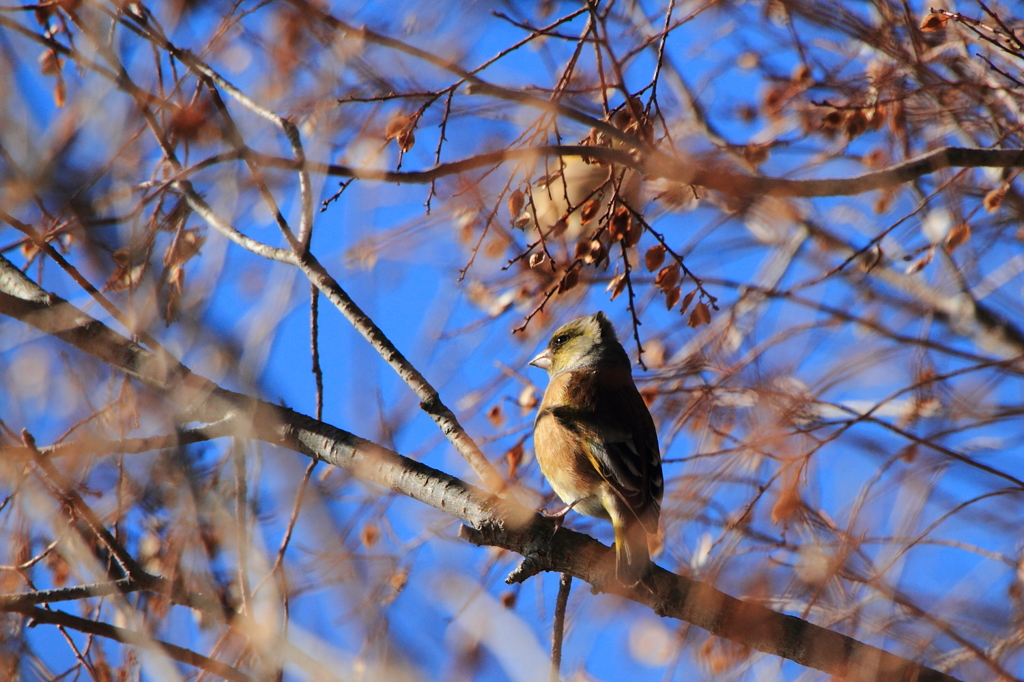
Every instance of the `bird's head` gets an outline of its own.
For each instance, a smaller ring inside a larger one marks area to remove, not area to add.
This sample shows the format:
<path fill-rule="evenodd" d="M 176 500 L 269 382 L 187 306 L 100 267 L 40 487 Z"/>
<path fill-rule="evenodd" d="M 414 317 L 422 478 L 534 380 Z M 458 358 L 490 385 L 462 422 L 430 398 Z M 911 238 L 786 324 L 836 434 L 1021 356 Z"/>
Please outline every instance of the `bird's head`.
<path fill-rule="evenodd" d="M 617 339 L 614 328 L 602 311 L 592 315 L 576 319 L 562 326 L 555 331 L 545 349 L 530 361 L 531 365 L 547 370 L 552 377 L 567 371 L 573 371 L 611 361 L 619 363 L 625 361 L 628 367 L 628 357 Z"/>

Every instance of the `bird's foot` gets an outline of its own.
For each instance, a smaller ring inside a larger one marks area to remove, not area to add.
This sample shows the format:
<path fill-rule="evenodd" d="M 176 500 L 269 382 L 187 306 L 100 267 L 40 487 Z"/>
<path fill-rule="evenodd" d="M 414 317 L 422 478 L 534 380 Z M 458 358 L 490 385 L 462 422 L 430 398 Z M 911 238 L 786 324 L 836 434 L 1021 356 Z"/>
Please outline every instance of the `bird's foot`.
<path fill-rule="evenodd" d="M 555 523 L 555 534 L 562 527 L 565 517 L 574 506 L 581 501 L 577 500 L 556 512 L 549 512 L 545 509 L 541 508 L 540 513 L 544 516 L 553 519 Z"/>

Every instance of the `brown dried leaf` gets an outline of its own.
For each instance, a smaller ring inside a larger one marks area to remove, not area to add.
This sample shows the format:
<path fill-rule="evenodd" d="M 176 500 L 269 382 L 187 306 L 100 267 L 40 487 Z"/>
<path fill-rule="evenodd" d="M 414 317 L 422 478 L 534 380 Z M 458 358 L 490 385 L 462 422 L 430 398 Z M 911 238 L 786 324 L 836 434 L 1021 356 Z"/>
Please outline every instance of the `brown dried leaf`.
<path fill-rule="evenodd" d="M 521 214 L 525 205 L 525 198 L 524 194 L 521 190 L 517 189 L 510 194 L 507 204 L 509 212 L 514 219 L 519 217 Z"/>
<path fill-rule="evenodd" d="M 619 296 L 623 291 L 627 283 L 626 280 L 625 274 L 618 274 L 611 280 L 606 288 L 606 292 L 611 292 L 610 300 L 613 300 Z"/>
<path fill-rule="evenodd" d="M 59 76 L 54 88 L 53 94 L 56 108 L 63 108 L 66 102 L 66 82 L 61 78 Z"/>
<path fill-rule="evenodd" d="M 661 269 L 655 277 L 655 285 L 662 289 L 663 291 L 667 291 L 677 285 L 680 278 L 680 268 L 678 263 L 674 262 Z"/>
<path fill-rule="evenodd" d="M 936 32 L 944 29 L 949 19 L 947 15 L 939 13 L 932 13 L 924 17 L 919 27 L 922 32 Z"/>
<path fill-rule="evenodd" d="M 367 523 L 362 528 L 360 534 L 360 540 L 363 546 L 367 548 L 371 548 L 377 544 L 380 534 L 379 528 L 374 523 Z"/>
<path fill-rule="evenodd" d="M 62 58 L 53 50 L 45 50 L 38 58 L 42 75 L 49 76 L 55 76 L 61 71 L 64 63 Z"/>
<path fill-rule="evenodd" d="M 197 102 L 188 104 L 175 111 L 170 120 L 168 128 L 171 133 L 185 139 L 195 139 L 209 131 L 212 127 L 209 121 L 212 113 L 210 103 L 206 100 L 201 100 Z"/>
<path fill-rule="evenodd" d="M 588 238 L 583 238 L 576 242 L 574 249 L 574 258 L 583 260 L 586 262 L 591 262 L 586 259 L 590 256 L 591 248 L 591 240 Z"/>
<path fill-rule="evenodd" d="M 869 249 L 869 250 L 862 254 L 860 261 L 860 266 L 863 272 L 869 272 L 877 266 L 882 260 L 884 256 L 884 252 L 880 246 L 876 244 Z"/>
<path fill-rule="evenodd" d="M 631 220 L 628 229 L 621 242 L 628 248 L 635 247 L 639 242 L 643 233 L 643 226 L 641 222 L 637 220 Z"/>
<path fill-rule="evenodd" d="M 689 293 L 683 298 L 680 311 L 681 314 L 685 314 L 689 306 L 697 292 L 696 289 Z"/>
<path fill-rule="evenodd" d="M 565 273 L 565 274 L 559 283 L 557 293 L 562 294 L 574 288 L 579 282 L 579 268 L 573 268 Z"/>
<path fill-rule="evenodd" d="M 926 250 L 924 254 L 908 266 L 905 270 L 905 274 L 914 274 L 919 272 L 932 262 L 935 251 L 934 246 Z"/>
<path fill-rule="evenodd" d="M 798 477 L 793 476 L 791 482 L 787 483 L 780 493 L 778 498 L 771 511 L 771 515 L 772 523 L 776 525 L 784 524 L 790 520 L 801 508 L 802 504 L 798 489 Z"/>
<path fill-rule="evenodd" d="M 766 161 L 769 155 L 769 145 L 765 144 L 747 144 L 744 149 L 743 154 L 746 161 L 754 167 Z"/>
<path fill-rule="evenodd" d="M 856 109 L 848 113 L 844 122 L 844 133 L 848 140 L 852 140 L 867 131 L 868 125 L 868 121 L 867 116 L 862 109 Z"/>
<path fill-rule="evenodd" d="M 708 668 L 712 675 L 719 676 L 736 667 L 748 659 L 751 653 L 750 649 L 740 644 L 716 637 L 711 637 L 700 647 L 699 658 Z"/>
<path fill-rule="evenodd" d="M 886 118 L 886 109 L 880 105 L 876 105 L 875 107 L 867 112 L 868 125 L 871 130 L 876 131 L 880 129 L 885 122 Z"/>
<path fill-rule="evenodd" d="M 985 196 L 983 202 L 984 207 L 987 212 L 992 213 L 999 209 L 1004 199 L 1007 189 L 1005 186 L 990 190 Z"/>
<path fill-rule="evenodd" d="M 703 302 L 698 302 L 689 316 L 688 324 L 691 328 L 695 328 L 704 324 L 710 323 L 711 319 L 710 311 L 707 305 Z"/>
<path fill-rule="evenodd" d="M 508 450 L 505 456 L 508 463 L 508 479 L 514 479 L 519 467 L 524 455 L 524 449 L 521 440 Z"/>
<path fill-rule="evenodd" d="M 26 262 L 30 262 L 40 253 L 41 249 L 36 243 L 26 240 L 21 244 L 20 249 L 22 255 Z"/>
<path fill-rule="evenodd" d="M 791 74 L 791 83 L 795 85 L 801 85 L 806 86 L 812 84 L 813 82 L 812 74 L 810 68 L 805 64 L 802 63 L 795 67 Z"/>
<path fill-rule="evenodd" d="M 386 605 L 392 603 L 399 595 L 407 583 L 409 574 L 407 569 L 403 568 L 398 570 L 391 577 L 388 582 L 388 590 L 381 600 L 381 605 Z"/>
<path fill-rule="evenodd" d="M 670 310 L 679 302 L 681 295 L 681 289 L 678 285 L 665 291 L 666 303 L 666 309 Z"/>
<path fill-rule="evenodd" d="M 397 137 L 397 142 L 400 149 L 403 153 L 411 150 L 415 143 L 415 135 L 413 129 L 401 131 Z"/>
<path fill-rule="evenodd" d="M 568 225 L 567 219 L 563 216 L 554 224 L 548 236 L 555 238 L 559 237 L 566 232 Z"/>
<path fill-rule="evenodd" d="M 659 244 L 651 247 L 645 254 L 645 265 L 648 271 L 652 272 L 660 267 L 664 261 L 666 249 L 663 245 Z"/>
<path fill-rule="evenodd" d="M 619 206 L 615 211 L 609 226 L 609 235 L 610 239 L 613 243 L 621 240 L 628 234 L 630 227 L 630 220 L 631 216 L 629 210 L 623 206 Z"/>
<path fill-rule="evenodd" d="M 971 229 L 969 224 L 964 221 L 953 226 L 945 239 L 945 247 L 948 253 L 952 253 L 957 248 L 967 242 L 971 236 Z"/>
<path fill-rule="evenodd" d="M 889 108 L 890 116 L 888 120 L 889 130 L 894 134 L 899 135 L 903 133 L 906 125 L 906 111 L 902 101 L 895 101 Z"/>
<path fill-rule="evenodd" d="M 413 124 L 413 120 L 410 116 L 402 115 L 396 115 L 388 121 L 385 131 L 385 139 L 390 140 L 396 138 L 403 132 L 411 128 Z"/>
<path fill-rule="evenodd" d="M 546 260 L 546 255 L 542 252 L 535 252 L 530 255 L 529 260 L 529 268 L 535 268 Z"/>
<path fill-rule="evenodd" d="M 532 385 L 528 385 L 523 388 L 518 397 L 518 403 L 525 415 L 527 413 L 537 406 L 538 402 L 539 402 L 536 391 Z"/>
<path fill-rule="evenodd" d="M 589 246 L 589 251 L 586 257 L 584 257 L 584 262 L 599 265 L 607 256 L 607 251 L 604 245 L 597 239 L 591 239 Z"/>
<path fill-rule="evenodd" d="M 582 206 L 580 213 L 581 224 L 586 225 L 592 221 L 596 217 L 601 206 L 601 202 L 597 199 L 591 199 Z"/>
<path fill-rule="evenodd" d="M 504 414 L 500 404 L 496 404 L 489 409 L 486 415 L 493 427 L 498 428 L 504 423 Z"/>
<path fill-rule="evenodd" d="M 844 120 L 844 117 L 842 112 L 838 110 L 833 110 L 823 116 L 821 122 L 821 128 L 828 130 L 836 130 L 841 126 Z"/>

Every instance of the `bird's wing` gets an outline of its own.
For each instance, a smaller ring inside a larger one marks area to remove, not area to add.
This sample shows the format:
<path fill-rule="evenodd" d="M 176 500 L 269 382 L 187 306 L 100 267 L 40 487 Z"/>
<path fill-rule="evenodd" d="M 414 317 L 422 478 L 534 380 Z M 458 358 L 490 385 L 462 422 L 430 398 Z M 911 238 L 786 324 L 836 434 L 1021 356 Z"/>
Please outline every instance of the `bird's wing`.
<path fill-rule="evenodd" d="M 663 483 L 656 434 L 653 423 L 638 393 L 635 399 L 641 401 L 642 413 L 626 408 L 623 413 L 612 415 L 599 412 L 583 412 L 566 408 L 556 408 L 552 412 L 562 425 L 576 433 L 588 459 L 594 468 L 633 513 L 648 532 L 656 533 Z"/>

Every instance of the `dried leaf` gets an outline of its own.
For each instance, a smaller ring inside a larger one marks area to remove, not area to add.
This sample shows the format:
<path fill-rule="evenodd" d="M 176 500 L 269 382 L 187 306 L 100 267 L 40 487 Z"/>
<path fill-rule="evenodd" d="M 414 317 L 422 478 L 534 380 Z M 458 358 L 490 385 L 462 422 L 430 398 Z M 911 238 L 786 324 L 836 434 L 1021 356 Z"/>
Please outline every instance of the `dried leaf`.
<path fill-rule="evenodd" d="M 884 107 L 880 105 L 877 105 L 867 112 L 868 125 L 871 130 L 876 131 L 880 129 L 885 122 L 886 118 L 886 111 Z"/>
<path fill-rule="evenodd" d="M 724 673 L 738 666 L 749 658 L 751 650 L 744 646 L 721 638 L 711 637 L 700 649 L 699 657 L 715 677 L 720 676 Z"/>
<path fill-rule="evenodd" d="M 579 282 L 579 268 L 573 268 L 565 273 L 565 274 L 560 281 L 558 287 L 558 293 L 562 294 L 574 288 Z"/>
<path fill-rule="evenodd" d="M 175 111 L 170 120 L 168 128 L 171 133 L 182 138 L 191 140 L 199 137 L 212 129 L 212 125 L 209 121 L 212 115 L 211 105 L 208 100 L 203 99 L 182 107 Z"/>
<path fill-rule="evenodd" d="M 578 240 L 574 248 L 574 259 L 581 259 L 588 263 L 587 259 L 590 255 L 591 249 L 591 240 L 587 238 Z"/>
<path fill-rule="evenodd" d="M 381 598 L 381 605 L 386 605 L 392 603 L 399 595 L 407 583 L 409 574 L 407 569 L 402 568 L 392 575 L 388 582 L 388 592 Z"/>
<path fill-rule="evenodd" d="M 508 464 L 508 478 L 511 479 L 515 478 L 519 466 L 522 461 L 524 453 L 524 449 L 521 440 L 508 450 L 505 456 Z"/>
<path fill-rule="evenodd" d="M 707 305 L 703 302 L 698 302 L 689 316 L 688 324 L 691 328 L 695 328 L 704 324 L 710 323 L 711 319 L 710 311 Z"/>
<path fill-rule="evenodd" d="M 948 15 L 940 13 L 932 13 L 924 17 L 919 27 L 922 32 L 936 32 L 944 29 L 949 19 Z"/>
<path fill-rule="evenodd" d="M 857 109 L 849 112 L 844 121 L 844 133 L 848 140 L 852 140 L 864 133 L 868 127 L 868 121 L 867 116 L 862 109 Z"/>
<path fill-rule="evenodd" d="M 530 255 L 529 260 L 529 267 L 534 268 L 543 263 L 546 259 L 546 255 L 542 252 L 535 252 Z"/>
<path fill-rule="evenodd" d="M 592 221 L 597 215 L 601 205 L 601 202 L 597 199 L 591 199 L 584 204 L 580 212 L 581 224 L 586 225 Z"/>
<path fill-rule="evenodd" d="M 63 64 L 63 59 L 53 50 L 45 50 L 38 58 L 41 74 L 47 76 L 55 76 L 62 70 Z"/>
<path fill-rule="evenodd" d="M 935 251 L 933 247 L 927 249 L 923 255 L 908 266 L 905 270 L 905 274 L 914 274 L 921 271 L 925 267 L 931 263 L 934 257 Z"/>
<path fill-rule="evenodd" d="M 500 404 L 496 404 L 489 409 L 486 415 L 492 426 L 498 429 L 504 422 L 504 414 Z"/>
<path fill-rule="evenodd" d="M 906 125 L 906 111 L 902 101 L 895 101 L 889 108 L 890 116 L 888 120 L 889 130 L 894 134 L 899 135 L 903 133 Z"/>
<path fill-rule="evenodd" d="M 548 236 L 556 238 L 565 233 L 568 227 L 568 220 L 563 216 L 554 224 Z"/>
<path fill-rule="evenodd" d="M 367 548 L 371 548 L 377 544 L 380 534 L 379 528 L 374 523 L 367 523 L 362 528 L 360 534 L 360 540 L 363 546 Z"/>
<path fill-rule="evenodd" d="M 985 196 L 983 202 L 984 207 L 987 212 L 992 213 L 999 209 L 1004 199 L 1007 189 L 1005 186 L 990 190 Z"/>
<path fill-rule="evenodd" d="M 772 523 L 776 525 L 784 524 L 790 520 L 800 509 L 802 505 L 798 490 L 798 478 L 794 475 L 792 482 L 786 485 L 780 493 L 778 498 L 771 511 L 771 515 Z"/>
<path fill-rule="evenodd" d="M 678 284 L 680 277 L 680 268 L 678 263 L 673 262 L 669 265 L 661 269 L 656 276 L 654 284 L 664 291 L 667 291 Z"/>
<path fill-rule="evenodd" d="M 680 311 L 681 314 L 685 314 L 689 306 L 697 292 L 696 289 L 689 293 L 683 298 Z"/>
<path fill-rule="evenodd" d="M 623 291 L 627 283 L 626 280 L 625 274 L 618 274 L 611 280 L 606 288 L 606 292 L 611 292 L 610 300 L 613 300 L 619 296 Z"/>
<path fill-rule="evenodd" d="M 957 248 L 967 242 L 971 236 L 971 229 L 969 224 L 964 221 L 953 226 L 950 231 L 945 240 L 945 247 L 948 253 L 952 253 Z"/>
<path fill-rule="evenodd" d="M 838 110 L 833 110 L 826 114 L 822 117 L 821 126 L 823 129 L 830 130 L 836 130 L 841 126 L 844 120 L 844 117 L 842 112 Z"/>
<path fill-rule="evenodd" d="M 400 149 L 403 153 L 411 150 L 415 143 L 415 135 L 413 130 L 409 129 L 401 132 L 397 137 L 397 142 Z"/>
<path fill-rule="evenodd" d="M 402 115 L 397 115 L 391 118 L 387 124 L 385 131 L 385 139 L 390 140 L 396 138 L 403 132 L 411 128 L 413 124 L 413 120 L 410 116 Z"/>
<path fill-rule="evenodd" d="M 622 240 L 622 243 L 628 248 L 635 247 L 639 242 L 643 233 L 643 226 L 641 222 L 637 220 L 631 220 L 629 224 L 628 230 Z"/>
<path fill-rule="evenodd" d="M 645 265 L 648 271 L 652 272 L 660 267 L 664 261 L 666 249 L 663 245 L 659 244 L 651 247 L 645 254 Z"/>
<path fill-rule="evenodd" d="M 630 227 L 630 220 L 631 216 L 629 210 L 623 206 L 619 206 L 615 211 L 609 226 L 609 233 L 610 239 L 613 243 L 621 240 L 628 234 Z"/>
<path fill-rule="evenodd" d="M 519 217 L 522 212 L 525 205 L 525 198 L 524 194 L 521 190 L 517 189 L 510 194 L 507 204 L 510 215 L 514 218 Z"/>
<path fill-rule="evenodd" d="M 795 85 L 800 85 L 807 86 L 813 83 L 813 80 L 810 68 L 805 64 L 801 63 L 791 72 L 791 83 Z"/>
<path fill-rule="evenodd" d="M 884 253 L 881 247 L 877 243 L 861 255 L 860 264 L 862 271 L 869 272 L 877 266 L 882 260 L 884 256 Z"/>
<path fill-rule="evenodd" d="M 744 149 L 743 154 L 746 161 L 754 167 L 766 161 L 769 155 L 769 145 L 765 144 L 747 144 Z"/>
<path fill-rule="evenodd" d="M 532 385 L 528 385 L 523 388 L 518 397 L 518 403 L 525 415 L 527 413 L 537 406 L 538 402 L 539 402 L 535 388 Z"/>
<path fill-rule="evenodd" d="M 61 78 L 59 76 L 54 88 L 53 94 L 56 108 L 63 108 L 66 102 L 66 82 Z"/>
<path fill-rule="evenodd" d="M 588 253 L 583 260 L 588 264 L 592 263 L 599 265 L 607 256 L 607 251 L 604 245 L 597 239 L 591 239 L 589 245 L 589 249 Z"/>
<path fill-rule="evenodd" d="M 665 291 L 666 303 L 666 309 L 670 310 L 679 302 L 681 295 L 681 289 L 678 285 Z"/>
<path fill-rule="evenodd" d="M 168 276 L 167 298 L 165 306 L 163 318 L 166 325 L 169 326 L 177 319 L 180 311 L 180 301 L 184 283 L 184 268 L 179 266 L 169 269 Z"/>

